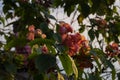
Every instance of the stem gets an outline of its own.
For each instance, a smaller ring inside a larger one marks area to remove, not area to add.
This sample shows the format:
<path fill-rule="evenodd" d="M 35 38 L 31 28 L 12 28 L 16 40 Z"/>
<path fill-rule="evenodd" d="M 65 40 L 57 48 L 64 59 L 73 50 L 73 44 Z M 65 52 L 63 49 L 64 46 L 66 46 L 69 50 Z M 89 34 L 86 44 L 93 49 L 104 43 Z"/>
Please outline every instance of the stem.
<path fill-rule="evenodd" d="M 75 11 L 72 18 L 71 22 L 71 26 L 74 21 L 75 16 L 77 13 L 77 8 L 76 6 Z"/>

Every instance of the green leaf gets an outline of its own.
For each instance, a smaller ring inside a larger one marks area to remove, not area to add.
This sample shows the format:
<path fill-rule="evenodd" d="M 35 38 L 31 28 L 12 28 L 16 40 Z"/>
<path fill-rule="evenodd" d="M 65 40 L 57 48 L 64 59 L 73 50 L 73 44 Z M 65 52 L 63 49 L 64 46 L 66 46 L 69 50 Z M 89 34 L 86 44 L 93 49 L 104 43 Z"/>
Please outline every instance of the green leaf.
<path fill-rule="evenodd" d="M 0 15 L 0 22 L 4 23 L 2 24 L 5 25 L 5 21 L 4 17 L 1 17 Z"/>
<path fill-rule="evenodd" d="M 120 22 L 118 22 L 116 23 L 115 24 L 112 28 L 114 29 L 112 29 L 113 33 L 119 34 L 120 36 Z"/>
<path fill-rule="evenodd" d="M 56 7 L 61 6 L 63 5 L 63 1 L 59 0 L 53 0 L 53 2 Z"/>
<path fill-rule="evenodd" d="M 94 74 L 90 73 L 92 74 L 87 74 L 89 75 L 89 79 L 87 80 L 97 80 L 95 79 L 100 80 L 102 80 L 99 73 L 97 72 Z"/>
<path fill-rule="evenodd" d="M 93 30 L 94 29 L 90 29 L 88 32 L 88 34 L 91 40 L 93 41 L 95 39 L 95 35 L 93 34 L 95 34 Z"/>
<path fill-rule="evenodd" d="M 88 0 L 88 3 L 90 4 L 90 8 L 93 4 L 92 0 Z"/>
<path fill-rule="evenodd" d="M 6 71 L 13 74 L 14 73 L 16 73 L 17 69 L 17 68 L 14 64 L 8 63 L 6 63 L 5 66 Z"/>
<path fill-rule="evenodd" d="M 45 35 L 46 33 L 47 38 L 51 38 L 50 39 L 54 37 L 52 36 L 54 33 L 54 31 L 48 27 L 48 23 L 44 22 L 42 22 L 39 27 L 42 31 Z"/>
<path fill-rule="evenodd" d="M 11 40 L 7 41 L 7 44 L 5 45 L 5 49 L 8 50 L 13 47 L 18 46 L 18 45 L 21 46 L 25 45 L 27 42 L 28 41 L 24 38 L 12 38 Z"/>
<path fill-rule="evenodd" d="M 57 42 L 61 42 L 62 40 L 60 34 L 56 33 L 54 35 L 53 33 L 53 37 Z"/>
<path fill-rule="evenodd" d="M 59 56 L 60 60 L 65 71 L 68 76 L 72 75 L 74 72 L 73 71 L 72 62 L 70 58 L 67 54 L 62 54 L 60 55 Z"/>
<path fill-rule="evenodd" d="M 30 54 L 28 58 L 29 60 L 32 59 L 33 59 L 37 56 L 39 55 L 37 53 L 33 53 L 31 54 Z"/>
<path fill-rule="evenodd" d="M 12 18 L 13 15 L 12 12 L 8 12 L 6 15 L 6 19 Z"/>
<path fill-rule="evenodd" d="M 56 50 L 53 46 L 49 45 L 47 45 L 48 51 L 53 54 L 56 54 Z"/>
<path fill-rule="evenodd" d="M 9 74 L 5 71 L 0 69 L 0 80 L 14 80 L 14 76 L 11 74 Z"/>
<path fill-rule="evenodd" d="M 58 51 L 60 51 L 60 53 L 63 53 L 67 51 L 68 49 L 68 48 L 60 44 L 56 44 L 55 46 Z"/>
<path fill-rule="evenodd" d="M 39 27 L 42 31 L 43 32 L 47 32 L 49 28 L 48 29 L 48 24 L 46 22 L 42 22 Z"/>
<path fill-rule="evenodd" d="M 68 12 L 67 13 L 67 17 L 68 15 L 69 17 L 74 10 L 75 6 L 73 5 L 66 5 L 64 9 L 64 11 Z"/>
<path fill-rule="evenodd" d="M 33 79 L 34 80 L 44 80 L 44 76 L 41 74 L 34 74 Z"/>
<path fill-rule="evenodd" d="M 108 12 L 109 11 L 109 7 L 108 9 L 105 3 L 105 1 L 104 1 L 102 2 L 101 2 L 96 12 L 99 16 L 101 16 Z M 110 14 L 112 12 L 107 13 Z M 97 3 L 98 3 L 98 2 L 97 1 Z"/>
<path fill-rule="evenodd" d="M 112 70 L 111 72 L 112 74 L 112 80 L 116 80 L 115 79 L 116 72 L 115 69 L 113 65 L 110 61 L 105 58 L 103 58 L 103 61 L 105 61 L 105 64 L 109 66 Z"/>
<path fill-rule="evenodd" d="M 29 44 L 32 46 L 36 44 L 44 44 L 53 45 L 54 43 L 54 41 L 50 39 L 45 39 L 39 38 L 41 39 L 35 39 L 35 40 L 30 42 Z"/>
<path fill-rule="evenodd" d="M 84 71 L 81 69 L 78 68 L 78 75 L 80 80 L 82 80 L 83 75 L 82 77 Z M 85 78 L 87 78 L 87 76 L 85 75 Z M 86 79 L 87 80 L 87 79 Z"/>
<path fill-rule="evenodd" d="M 89 79 L 87 80 L 95 80 L 96 79 L 94 75 L 93 74 L 89 74 Z"/>
<path fill-rule="evenodd" d="M 80 14 L 77 19 L 79 24 L 83 22 L 84 18 L 84 16 Z"/>
<path fill-rule="evenodd" d="M 97 65 L 99 70 L 101 70 L 101 66 L 100 62 L 98 58 L 94 58 L 95 61 Z M 97 57 L 97 53 L 95 51 L 91 50 L 90 53 L 90 54 L 95 56 L 96 57 Z"/>
<path fill-rule="evenodd" d="M 15 46 L 14 41 L 15 40 L 12 40 L 10 41 L 6 44 L 4 48 L 6 49 L 4 50 L 9 50 L 10 48 Z"/>
<path fill-rule="evenodd" d="M 70 59 L 72 63 L 72 66 L 75 77 L 75 80 L 77 80 L 78 76 L 78 71 L 75 63 L 73 59 L 69 56 L 68 56 Z"/>
<path fill-rule="evenodd" d="M 55 66 L 56 64 L 56 58 L 53 56 L 49 54 L 40 54 L 40 55 L 36 57 L 35 62 L 36 67 L 40 72 L 41 73 L 42 73 Z"/>
<path fill-rule="evenodd" d="M 107 0 L 107 3 L 110 5 L 114 4 L 115 0 Z"/>
<path fill-rule="evenodd" d="M 112 80 L 116 79 L 115 78 L 115 76 L 116 72 L 114 67 L 112 63 L 108 60 L 107 60 L 106 56 L 103 51 L 97 48 L 93 49 L 94 54 L 99 58 L 104 65 L 104 67 L 109 67 L 112 71 L 111 70 L 112 76 Z"/>
<path fill-rule="evenodd" d="M 99 38 L 99 31 L 95 31 L 95 34 L 96 38 Z"/>
<path fill-rule="evenodd" d="M 96 72 L 87 74 L 89 75 L 89 79 L 87 80 L 97 80 L 95 79 L 99 80 L 102 80 L 102 76 L 101 78 L 100 73 L 98 70 L 99 69 L 95 67 L 95 71 Z"/>
<path fill-rule="evenodd" d="M 80 33 L 83 33 L 85 30 L 85 25 L 81 25 L 81 28 L 79 30 Z"/>
<path fill-rule="evenodd" d="M 88 4 L 86 3 L 81 3 L 81 11 L 83 16 L 86 17 L 88 16 L 90 12 L 90 8 Z"/>
<path fill-rule="evenodd" d="M 120 80 L 120 73 L 117 73 L 118 80 Z"/>
<path fill-rule="evenodd" d="M 92 2 L 91 12 L 94 14 L 97 10 L 99 8 L 100 2 L 99 0 L 91 0 Z"/>
<path fill-rule="evenodd" d="M 52 14 L 51 16 L 48 12 L 44 11 L 43 12 L 45 15 L 47 17 L 51 19 L 57 20 L 56 19 Z"/>

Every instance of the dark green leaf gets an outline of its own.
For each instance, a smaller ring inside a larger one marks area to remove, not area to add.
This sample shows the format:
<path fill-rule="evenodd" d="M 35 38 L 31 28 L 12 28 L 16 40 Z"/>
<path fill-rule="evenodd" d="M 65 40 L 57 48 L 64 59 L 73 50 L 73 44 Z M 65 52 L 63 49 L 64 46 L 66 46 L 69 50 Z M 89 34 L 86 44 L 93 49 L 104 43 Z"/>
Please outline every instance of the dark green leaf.
<path fill-rule="evenodd" d="M 53 56 L 49 54 L 40 54 L 37 58 L 36 56 L 35 63 L 36 67 L 40 72 L 41 73 L 42 73 L 55 66 L 56 64 L 56 58 Z"/>
<path fill-rule="evenodd" d="M 10 73 L 16 73 L 17 69 L 17 68 L 14 64 L 8 63 L 6 63 L 5 66 L 6 71 Z"/>
<path fill-rule="evenodd" d="M 28 41 L 24 38 L 13 38 L 12 40 L 8 41 L 6 45 L 5 44 L 5 49 L 8 50 L 11 48 L 19 45 L 20 46 L 24 46 L 27 42 Z"/>
<path fill-rule="evenodd" d="M 108 12 L 109 10 L 106 5 L 104 1 L 99 5 L 99 6 L 96 12 L 97 14 L 101 16 Z M 107 13 L 110 14 L 110 13 L 111 12 Z"/>
<path fill-rule="evenodd" d="M 33 77 L 34 80 L 44 80 L 44 76 L 41 74 L 35 74 Z"/>
<path fill-rule="evenodd" d="M 40 25 L 40 30 L 41 28 L 43 32 L 49 31 L 48 30 L 48 24 L 46 22 L 42 22 Z"/>
<path fill-rule="evenodd" d="M 79 30 L 80 33 L 83 33 L 85 30 L 85 25 L 81 25 L 81 28 Z"/>
<path fill-rule="evenodd" d="M 66 52 L 67 49 L 68 51 L 68 48 L 60 44 L 56 44 L 55 46 L 59 52 L 60 51 L 62 53 Z"/>
<path fill-rule="evenodd" d="M 81 3 L 81 11 L 83 16 L 86 17 L 88 16 L 90 12 L 90 8 L 88 4 L 86 3 Z"/>
<path fill-rule="evenodd" d="M 53 37 L 56 41 L 61 43 L 62 39 L 61 41 L 61 37 L 60 34 L 56 33 L 52 35 L 54 36 Z"/>
<path fill-rule="evenodd" d="M 100 0 L 90 0 L 92 1 L 92 5 L 91 10 L 93 14 L 96 12 L 99 7 L 100 3 Z"/>
<path fill-rule="evenodd" d="M 97 80 L 95 79 L 99 80 L 102 80 L 102 78 L 101 78 L 99 73 L 98 72 L 94 73 L 88 74 L 89 75 L 89 79 L 87 80 Z"/>
<path fill-rule="evenodd" d="M 54 34 L 54 31 L 48 27 L 48 23 L 44 22 L 42 23 L 41 23 L 39 27 L 42 31 L 45 35 L 46 33 L 47 38 L 53 38 L 53 36 L 50 36 Z"/>
<path fill-rule="evenodd" d="M 56 54 L 56 50 L 53 46 L 49 45 L 47 45 L 48 51 L 53 54 Z"/>
<path fill-rule="evenodd" d="M 110 5 L 114 4 L 115 0 L 107 0 L 107 3 Z"/>
<path fill-rule="evenodd" d="M 92 30 L 94 29 L 90 29 L 88 32 L 88 34 L 91 40 L 93 41 L 95 38 L 95 34 L 94 36 L 95 32 Z"/>
<path fill-rule="evenodd" d="M 70 5 L 66 5 L 68 6 L 65 6 L 65 11 L 66 11 L 68 16 L 72 15 L 71 14 L 74 10 L 75 6 Z"/>
<path fill-rule="evenodd" d="M 96 80 L 95 76 L 93 74 L 89 74 L 89 79 L 87 80 Z M 97 79 L 99 80 L 98 77 Z"/>
<path fill-rule="evenodd" d="M 96 38 L 99 38 L 99 31 L 95 31 L 95 34 Z"/>
<path fill-rule="evenodd" d="M 111 27 L 115 29 L 111 29 L 114 31 L 112 32 L 120 35 L 120 22 L 118 22 L 113 26 L 115 27 Z"/>
<path fill-rule="evenodd" d="M 6 19 L 12 18 L 13 14 L 10 12 L 9 11 L 6 15 Z"/>
<path fill-rule="evenodd" d="M 29 55 L 28 59 L 33 59 L 37 56 L 39 55 L 37 53 L 33 53 Z"/>
<path fill-rule="evenodd" d="M 108 60 L 107 60 L 106 56 L 102 50 L 96 48 L 94 49 L 93 50 L 93 54 L 98 57 L 99 57 L 101 61 L 104 65 L 104 67 L 109 67 L 112 71 L 111 70 L 112 76 L 112 80 L 116 79 L 115 78 L 115 69 L 112 63 Z"/>
<path fill-rule="evenodd" d="M 14 80 L 12 76 L 5 71 L 4 70 L 0 70 L 0 80 Z"/>
<path fill-rule="evenodd" d="M 45 15 L 47 17 L 51 19 L 57 20 L 56 19 L 53 15 L 51 15 L 47 12 L 43 11 L 43 12 Z"/>
<path fill-rule="evenodd" d="M 120 73 L 117 73 L 118 80 L 120 80 Z"/>
<path fill-rule="evenodd" d="M 5 25 L 5 21 L 4 17 L 1 17 L 0 15 L 0 22 L 4 23 L 2 24 Z"/>
<path fill-rule="evenodd" d="M 35 39 L 35 40 L 30 42 L 29 44 L 32 46 L 36 44 L 44 44 L 53 45 L 54 43 L 54 41 L 50 39 L 45 39 L 39 38 L 41 39 Z"/>

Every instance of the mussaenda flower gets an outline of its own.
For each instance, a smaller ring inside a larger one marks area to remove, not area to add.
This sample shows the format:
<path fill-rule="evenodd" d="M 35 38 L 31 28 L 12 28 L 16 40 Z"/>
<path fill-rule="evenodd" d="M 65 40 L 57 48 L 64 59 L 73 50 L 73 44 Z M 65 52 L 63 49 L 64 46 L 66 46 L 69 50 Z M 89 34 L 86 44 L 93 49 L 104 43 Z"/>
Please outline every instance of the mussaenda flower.
<path fill-rule="evenodd" d="M 35 26 L 34 25 L 30 25 L 28 28 L 28 31 L 33 32 L 35 31 Z"/>
<path fill-rule="evenodd" d="M 27 39 L 31 41 L 34 40 L 35 35 L 34 32 L 29 32 L 27 35 Z"/>
<path fill-rule="evenodd" d="M 47 46 L 45 45 L 44 44 L 41 48 L 42 53 L 47 54 L 49 52 Z"/>
<path fill-rule="evenodd" d="M 61 21 L 59 29 L 59 33 L 62 35 L 63 34 L 68 34 L 66 33 L 71 32 L 72 34 L 73 30 L 72 28 L 68 23 L 62 22 Z"/>

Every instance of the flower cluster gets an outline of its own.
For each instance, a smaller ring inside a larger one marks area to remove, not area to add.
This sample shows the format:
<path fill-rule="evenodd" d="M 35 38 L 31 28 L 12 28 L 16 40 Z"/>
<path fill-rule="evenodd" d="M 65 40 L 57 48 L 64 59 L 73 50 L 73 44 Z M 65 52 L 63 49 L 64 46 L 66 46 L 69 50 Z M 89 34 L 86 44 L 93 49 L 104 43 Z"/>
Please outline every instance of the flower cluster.
<path fill-rule="evenodd" d="M 39 39 L 39 37 L 45 39 L 46 37 L 46 35 L 42 33 L 42 30 L 40 29 L 35 29 L 35 26 L 34 25 L 30 25 L 28 28 L 28 32 L 29 31 L 27 35 L 27 39 L 31 41 L 38 37 Z M 46 45 L 44 44 L 41 48 L 41 52 L 44 53 L 48 53 L 48 50 Z"/>
<path fill-rule="evenodd" d="M 106 20 L 99 17 L 97 17 L 93 19 L 90 19 L 90 21 L 93 25 L 91 26 L 94 26 L 94 29 L 99 31 L 100 32 L 104 32 L 108 30 L 109 28 L 109 24 Z"/>
<path fill-rule="evenodd" d="M 60 22 L 59 32 L 61 36 L 62 40 L 62 44 L 68 47 L 68 53 L 70 56 L 74 56 L 75 55 L 79 52 L 82 51 L 82 53 L 85 53 L 90 49 L 88 45 L 88 41 L 86 40 L 84 36 L 79 33 L 73 33 L 72 34 L 73 30 L 69 24 L 68 23 Z M 71 35 L 70 33 L 71 31 Z"/>
<path fill-rule="evenodd" d="M 43 32 L 39 29 L 36 29 L 35 31 L 35 26 L 33 25 L 31 25 L 28 27 L 27 40 L 31 41 L 35 39 L 35 37 L 40 37 L 44 39 L 45 37 L 46 39 L 46 35 L 42 33 Z M 16 53 L 21 54 L 30 54 L 31 52 L 31 47 L 28 45 L 24 46 L 16 46 Z"/>
<path fill-rule="evenodd" d="M 35 29 L 35 26 L 34 25 L 30 25 L 28 28 L 28 32 L 29 31 L 27 35 L 27 39 L 31 41 L 35 39 L 35 37 L 40 37 L 44 39 L 45 37 L 46 39 L 46 35 L 42 33 L 41 29 Z"/>
<path fill-rule="evenodd" d="M 62 44 L 68 47 L 68 51 L 67 51 L 69 55 L 73 57 L 75 61 L 78 65 L 77 66 L 81 69 L 88 68 L 92 68 L 93 66 L 91 56 L 89 55 L 90 47 L 88 44 L 89 44 L 88 41 L 89 40 L 86 40 L 84 36 L 77 32 L 78 33 L 73 33 L 73 30 L 69 24 L 64 22 L 60 22 L 59 32 L 61 36 L 62 40 Z"/>
<path fill-rule="evenodd" d="M 16 58 L 20 56 L 24 57 L 23 58 L 22 63 L 23 61 L 24 65 L 27 65 L 28 61 L 27 60 L 29 56 L 32 52 L 32 48 L 27 44 L 24 46 L 19 46 L 19 45 L 15 47 L 16 53 Z M 27 40 L 32 41 L 36 38 L 44 38 L 42 39 L 46 38 L 46 35 L 42 33 L 41 29 L 35 29 L 35 26 L 33 25 L 31 25 L 28 27 Z M 46 45 L 42 45 L 44 46 L 40 46 L 42 47 L 40 48 L 42 53 L 46 54 L 47 52 L 48 54 L 48 50 Z"/>
<path fill-rule="evenodd" d="M 117 43 L 113 43 L 110 45 L 106 46 L 106 47 L 105 51 L 108 56 L 113 57 L 120 54 L 120 50 L 118 44 Z"/>

